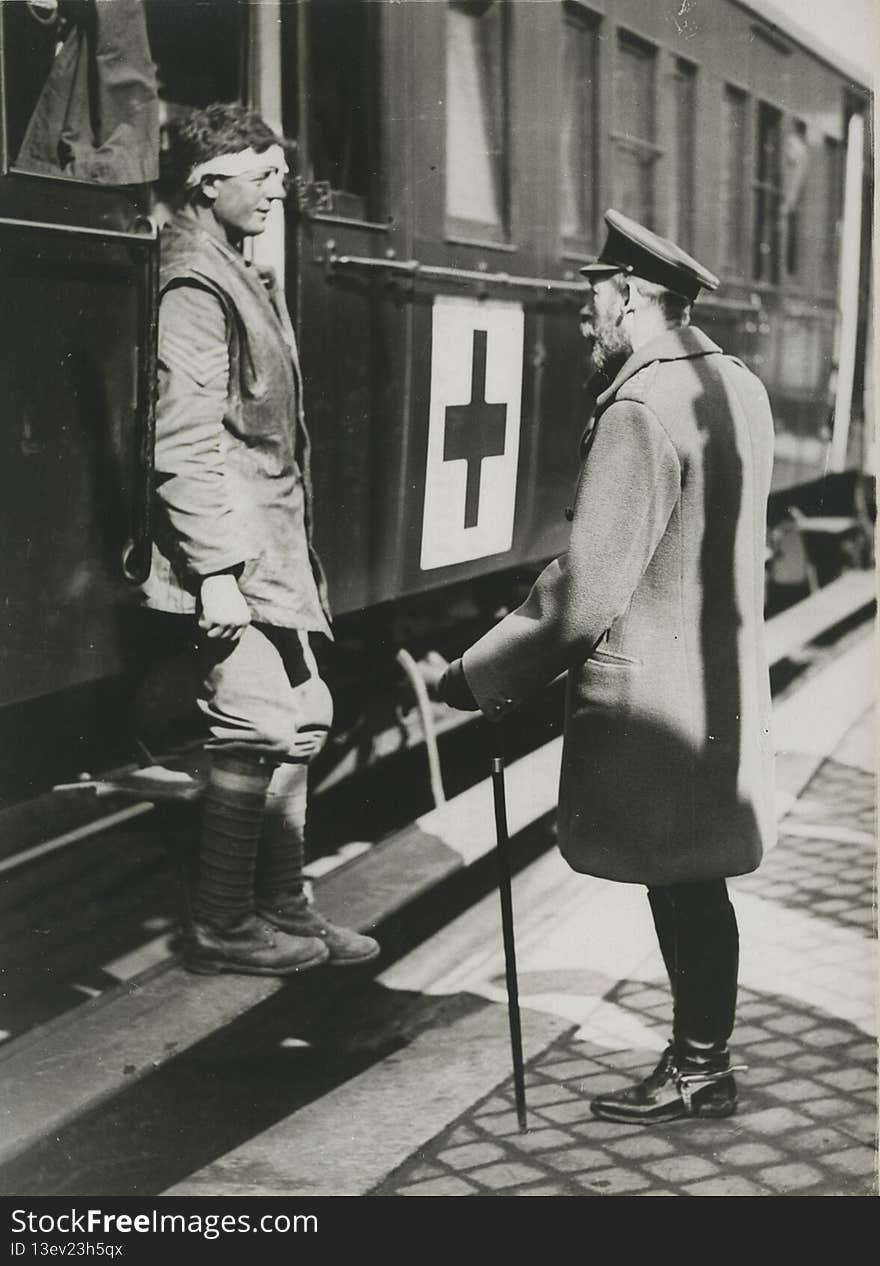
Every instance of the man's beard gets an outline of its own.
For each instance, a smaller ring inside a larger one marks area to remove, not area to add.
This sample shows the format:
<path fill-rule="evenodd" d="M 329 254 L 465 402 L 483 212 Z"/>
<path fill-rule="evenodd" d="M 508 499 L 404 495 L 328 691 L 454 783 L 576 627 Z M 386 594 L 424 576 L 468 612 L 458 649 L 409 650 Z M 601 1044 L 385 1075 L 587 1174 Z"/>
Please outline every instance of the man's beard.
<path fill-rule="evenodd" d="M 631 354 L 632 347 L 620 324 L 607 322 L 594 331 L 590 353 L 590 360 L 593 370 L 612 379 Z"/>

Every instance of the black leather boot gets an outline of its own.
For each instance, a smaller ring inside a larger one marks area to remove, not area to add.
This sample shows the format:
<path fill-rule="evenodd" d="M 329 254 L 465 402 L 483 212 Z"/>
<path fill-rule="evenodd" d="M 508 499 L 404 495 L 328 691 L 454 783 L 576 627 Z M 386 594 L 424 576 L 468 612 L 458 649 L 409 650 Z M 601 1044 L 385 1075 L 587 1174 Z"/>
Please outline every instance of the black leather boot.
<path fill-rule="evenodd" d="M 592 1113 L 602 1119 L 623 1123 L 652 1124 L 690 1117 L 719 1118 L 735 1113 L 738 1099 L 734 1071 L 745 1071 L 745 1065 L 731 1065 L 729 1053 L 725 1050 L 700 1059 L 691 1059 L 677 1052 L 674 1045 L 670 1043 L 652 1073 L 643 1081 L 632 1087 L 598 1096 L 590 1103 Z"/>

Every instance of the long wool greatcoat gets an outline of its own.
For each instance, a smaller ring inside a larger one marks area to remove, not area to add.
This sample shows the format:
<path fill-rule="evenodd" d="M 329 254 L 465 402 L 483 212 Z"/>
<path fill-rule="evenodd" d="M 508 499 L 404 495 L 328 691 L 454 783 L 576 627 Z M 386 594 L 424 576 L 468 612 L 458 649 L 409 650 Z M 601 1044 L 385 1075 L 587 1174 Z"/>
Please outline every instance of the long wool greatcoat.
<path fill-rule="evenodd" d="M 763 638 L 763 585 L 766 507 L 772 467 L 773 425 L 766 391 L 753 374 L 694 327 L 665 332 L 632 355 L 600 400 L 578 482 L 569 551 L 543 570 L 526 601 L 468 650 L 463 658 L 464 675 L 482 711 L 495 720 L 530 693 L 568 669 L 558 826 L 560 850 L 575 871 L 653 886 L 749 873 L 775 838 L 769 678 Z"/>

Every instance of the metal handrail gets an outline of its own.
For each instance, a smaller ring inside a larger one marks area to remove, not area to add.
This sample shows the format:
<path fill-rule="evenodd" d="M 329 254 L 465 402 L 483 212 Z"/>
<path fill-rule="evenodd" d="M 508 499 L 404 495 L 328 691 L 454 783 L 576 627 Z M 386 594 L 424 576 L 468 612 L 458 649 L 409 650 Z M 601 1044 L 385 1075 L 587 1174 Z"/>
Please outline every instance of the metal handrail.
<path fill-rule="evenodd" d="M 710 307 L 720 311 L 727 311 L 753 315 L 761 311 L 763 306 L 758 295 L 754 294 L 748 299 L 716 297 L 713 292 L 705 292 L 700 294 L 698 301 L 699 311 Z"/>
<path fill-rule="evenodd" d="M 143 221 L 146 230 L 142 232 L 132 232 L 52 222 L 25 220 L 0 216 L 0 227 L 18 229 L 47 231 L 61 235 L 97 238 L 101 240 L 118 241 L 135 243 L 139 245 L 156 240 L 158 235 L 155 225 L 145 217 Z"/>
<path fill-rule="evenodd" d="M 380 258 L 338 254 L 330 246 L 325 254 L 316 258 L 316 263 L 322 264 L 329 275 L 338 269 L 398 275 L 413 280 L 419 279 L 449 282 L 455 284 L 473 284 L 531 290 L 549 294 L 568 294 L 582 296 L 586 293 L 588 283 L 544 278 L 538 278 L 478 269 L 463 269 L 438 265 L 424 264 L 414 259 Z M 744 313 L 754 313 L 761 308 L 760 298 L 753 294 L 749 299 L 719 298 L 709 292 L 700 296 L 700 307 Z"/>
<path fill-rule="evenodd" d="M 547 278 L 534 278 L 502 272 L 492 272 L 475 269 L 462 269 L 437 265 L 424 264 L 415 259 L 378 258 L 336 254 L 331 249 L 315 262 L 321 263 L 330 274 L 339 269 L 400 275 L 413 280 L 420 279 L 449 282 L 455 284 L 473 284 L 539 291 L 548 294 L 585 294 L 586 283 L 570 282 Z"/>

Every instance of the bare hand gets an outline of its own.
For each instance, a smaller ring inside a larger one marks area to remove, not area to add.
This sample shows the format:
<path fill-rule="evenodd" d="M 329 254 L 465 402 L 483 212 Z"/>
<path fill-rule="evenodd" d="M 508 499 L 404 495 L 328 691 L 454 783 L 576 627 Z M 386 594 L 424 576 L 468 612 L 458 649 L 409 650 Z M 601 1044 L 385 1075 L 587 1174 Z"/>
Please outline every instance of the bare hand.
<path fill-rule="evenodd" d="M 225 574 L 204 578 L 201 584 L 198 626 L 211 638 L 237 642 L 241 637 L 245 628 L 251 623 L 251 614 L 234 576 Z"/>

